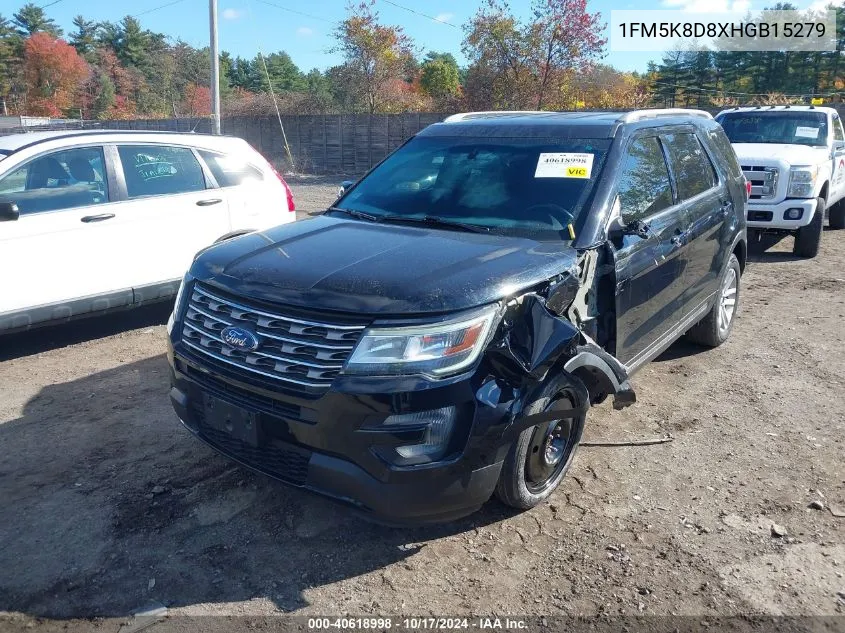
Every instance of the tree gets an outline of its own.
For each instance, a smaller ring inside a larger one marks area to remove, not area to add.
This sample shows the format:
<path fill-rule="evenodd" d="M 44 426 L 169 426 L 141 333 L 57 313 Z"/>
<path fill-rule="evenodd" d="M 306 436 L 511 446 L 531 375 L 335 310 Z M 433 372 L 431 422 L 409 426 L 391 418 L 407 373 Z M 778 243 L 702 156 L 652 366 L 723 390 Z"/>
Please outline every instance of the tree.
<path fill-rule="evenodd" d="M 450 63 L 442 58 L 423 62 L 420 80 L 420 84 L 424 92 L 431 96 L 437 102 L 442 102 L 457 95 L 460 89 L 459 71 L 456 63 Z"/>
<path fill-rule="evenodd" d="M 206 116 L 211 114 L 211 96 L 210 89 L 206 86 L 201 86 L 193 83 L 186 86 L 185 95 L 182 105 L 183 113 L 190 117 Z"/>
<path fill-rule="evenodd" d="M 373 10 L 373 3 L 365 1 L 356 6 L 351 6 L 349 15 L 334 31 L 339 43 L 332 51 L 342 53 L 345 59 L 343 74 L 352 84 L 350 93 L 363 100 L 363 106 L 370 113 L 381 111 L 388 106 L 390 97 L 395 94 L 395 80 L 404 80 L 406 70 L 414 57 L 412 41 L 399 26 L 385 26 L 379 23 L 378 13 Z"/>
<path fill-rule="evenodd" d="M 532 4 L 532 20 L 523 23 L 513 16 L 507 3 L 502 0 L 487 0 L 465 27 L 464 51 L 471 62 L 467 82 L 472 74 L 474 84 L 479 76 L 493 82 L 488 92 L 490 101 L 488 107 L 531 108 L 535 109 L 558 108 L 572 97 L 567 92 L 576 73 L 586 69 L 603 54 L 606 41 L 601 35 L 602 27 L 600 13 L 588 13 L 586 0 L 534 0 Z"/>
<path fill-rule="evenodd" d="M 306 83 L 303 74 L 292 60 L 288 53 L 282 51 L 263 56 L 259 54 L 250 65 L 250 72 L 248 88 L 254 92 L 265 92 L 269 90 L 267 79 L 268 74 L 274 92 L 278 93 L 302 91 L 306 89 Z"/>
<path fill-rule="evenodd" d="M 17 28 L 19 34 L 24 37 L 32 35 L 39 32 L 44 32 L 56 38 L 62 36 L 62 31 L 58 26 L 53 19 L 47 17 L 43 9 L 31 2 L 24 5 L 17 13 L 13 14 L 13 23 Z"/>
<path fill-rule="evenodd" d="M 59 116 L 65 111 L 70 110 L 76 101 L 82 85 L 89 73 L 88 66 L 75 49 L 62 40 L 54 38 L 45 32 L 37 32 L 26 40 L 23 67 L 24 76 L 26 83 L 26 109 L 28 114 L 51 116 Z"/>
<path fill-rule="evenodd" d="M 95 85 L 96 89 L 95 96 L 91 109 L 91 116 L 96 119 L 108 119 L 111 114 L 116 102 L 116 98 L 115 85 L 109 76 L 102 71 L 98 71 L 95 77 Z"/>
<path fill-rule="evenodd" d="M 77 29 L 70 34 L 69 41 L 76 51 L 90 63 L 94 61 L 95 57 L 95 51 L 97 44 L 97 35 L 99 28 L 99 24 L 94 21 L 87 20 L 81 15 L 76 15 L 73 20 L 73 24 Z"/>

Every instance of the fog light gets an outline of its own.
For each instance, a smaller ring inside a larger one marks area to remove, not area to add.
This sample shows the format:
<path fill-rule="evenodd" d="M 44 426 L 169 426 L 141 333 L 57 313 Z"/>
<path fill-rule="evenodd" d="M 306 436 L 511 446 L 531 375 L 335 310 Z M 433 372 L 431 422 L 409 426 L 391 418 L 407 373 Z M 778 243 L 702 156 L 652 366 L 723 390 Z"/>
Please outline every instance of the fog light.
<path fill-rule="evenodd" d="M 790 220 L 797 220 L 801 218 L 803 214 L 803 209 L 799 208 L 791 208 L 787 209 L 784 215 L 785 219 Z"/>
<path fill-rule="evenodd" d="M 396 447 L 396 452 L 401 458 L 417 460 L 427 457 L 426 461 L 433 461 L 443 456 L 447 448 L 456 417 L 456 407 L 451 406 L 438 409 L 408 414 L 393 415 L 387 418 L 384 423 L 385 426 L 419 426 L 426 425 L 425 435 L 422 442 L 411 445 Z"/>

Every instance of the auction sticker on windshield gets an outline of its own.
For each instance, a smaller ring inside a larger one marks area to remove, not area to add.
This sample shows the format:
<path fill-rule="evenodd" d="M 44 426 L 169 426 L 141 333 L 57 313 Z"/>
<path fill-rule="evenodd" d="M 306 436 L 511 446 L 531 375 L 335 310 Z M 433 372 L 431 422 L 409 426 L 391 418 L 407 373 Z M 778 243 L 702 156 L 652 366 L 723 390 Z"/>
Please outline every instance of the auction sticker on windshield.
<path fill-rule="evenodd" d="M 594 157 L 593 153 L 540 153 L 535 173 L 535 178 L 577 178 L 588 179 L 591 175 Z"/>
<path fill-rule="evenodd" d="M 818 138 L 819 132 L 819 128 L 814 127 L 798 126 L 795 131 L 795 137 L 814 138 Z"/>

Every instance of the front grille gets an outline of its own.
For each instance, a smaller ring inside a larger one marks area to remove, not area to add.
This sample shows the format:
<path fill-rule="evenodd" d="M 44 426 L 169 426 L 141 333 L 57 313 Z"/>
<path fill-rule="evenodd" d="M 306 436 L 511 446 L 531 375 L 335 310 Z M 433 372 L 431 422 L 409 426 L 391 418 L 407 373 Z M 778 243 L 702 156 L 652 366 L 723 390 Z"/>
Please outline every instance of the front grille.
<path fill-rule="evenodd" d="M 771 199 L 775 197 L 778 183 L 778 171 L 776 167 L 754 166 L 741 166 L 745 179 L 751 183 L 751 188 L 750 199 L 755 199 L 760 200 Z"/>
<path fill-rule="evenodd" d="M 223 454 L 274 477 L 284 480 L 295 485 L 304 485 L 308 475 L 308 466 L 310 459 L 310 451 L 293 447 L 287 447 L 281 442 L 277 440 L 271 440 L 268 444 L 261 446 L 253 446 L 233 437 L 225 432 L 213 428 L 204 423 L 202 415 L 198 415 L 199 423 L 199 433 L 206 441 Z"/>
<path fill-rule="evenodd" d="M 267 378 L 281 385 L 304 387 L 312 391 L 326 391 L 340 371 L 367 324 L 359 320 L 345 319 L 274 307 L 268 308 L 244 298 L 230 298 L 199 283 L 194 285 L 189 302 L 185 310 L 182 343 L 191 349 L 199 360 L 204 358 L 225 364 L 247 377 L 252 376 Z M 256 333 L 260 342 L 255 351 L 233 348 L 221 340 L 221 331 L 231 325 L 247 327 Z"/>

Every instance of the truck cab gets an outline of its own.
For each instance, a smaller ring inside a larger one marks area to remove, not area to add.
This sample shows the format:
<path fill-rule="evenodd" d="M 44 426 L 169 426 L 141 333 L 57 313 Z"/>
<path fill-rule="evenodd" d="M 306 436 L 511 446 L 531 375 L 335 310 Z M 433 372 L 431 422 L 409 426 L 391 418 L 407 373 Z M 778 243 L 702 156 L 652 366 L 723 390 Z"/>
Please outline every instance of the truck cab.
<path fill-rule="evenodd" d="M 819 248 L 825 212 L 829 212 L 830 226 L 837 229 L 845 228 L 845 135 L 840 115 L 833 107 L 787 106 L 738 107 L 723 111 L 716 116 L 732 144 L 746 179 L 752 184 L 747 209 L 748 233 L 760 235 L 764 232 L 795 235 L 794 254 L 804 257 L 816 257 Z"/>

